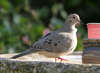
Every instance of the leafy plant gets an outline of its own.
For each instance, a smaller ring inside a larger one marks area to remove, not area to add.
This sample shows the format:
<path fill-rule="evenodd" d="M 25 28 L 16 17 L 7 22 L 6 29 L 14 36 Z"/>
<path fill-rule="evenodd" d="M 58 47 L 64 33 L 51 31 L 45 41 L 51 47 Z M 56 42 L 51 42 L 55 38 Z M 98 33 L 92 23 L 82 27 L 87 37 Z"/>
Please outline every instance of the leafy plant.
<path fill-rule="evenodd" d="M 80 4 L 81 2 L 81 0 L 74 1 L 74 3 L 72 0 L 68 0 L 66 3 L 66 0 L 64 0 L 64 3 L 58 2 L 57 1 L 57 0 L 52 1 L 48 1 L 47 4 L 43 3 L 45 0 L 41 1 L 27 0 L 0 0 L 0 53 L 5 53 L 20 52 L 26 49 L 33 43 L 41 37 L 43 32 L 46 28 L 50 28 L 49 25 L 51 25 L 57 29 L 61 28 L 64 23 L 64 22 L 67 17 L 68 13 L 66 8 L 69 8 L 68 10 L 70 11 L 70 7 L 76 6 Z M 82 50 L 83 47 L 82 44 L 83 33 L 85 36 L 86 32 L 85 31 L 81 31 L 80 33 L 82 32 L 82 37 L 79 37 L 78 39 L 78 43 L 77 50 Z M 89 3 L 93 5 L 95 4 L 93 3 Z M 69 5 L 70 6 L 65 6 L 68 5 Z M 82 26 L 81 28 L 83 28 Z M 68 4 L 67 3 L 68 1 Z"/>

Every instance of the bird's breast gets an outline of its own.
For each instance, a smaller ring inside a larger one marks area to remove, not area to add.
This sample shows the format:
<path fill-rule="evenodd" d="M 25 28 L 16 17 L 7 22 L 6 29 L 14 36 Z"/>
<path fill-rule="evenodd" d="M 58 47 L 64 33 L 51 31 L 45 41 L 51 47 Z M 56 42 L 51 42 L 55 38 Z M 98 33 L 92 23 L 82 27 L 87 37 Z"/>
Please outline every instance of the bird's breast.
<path fill-rule="evenodd" d="M 75 32 L 72 37 L 73 41 L 72 48 L 72 53 L 74 51 L 77 45 L 77 36 Z"/>

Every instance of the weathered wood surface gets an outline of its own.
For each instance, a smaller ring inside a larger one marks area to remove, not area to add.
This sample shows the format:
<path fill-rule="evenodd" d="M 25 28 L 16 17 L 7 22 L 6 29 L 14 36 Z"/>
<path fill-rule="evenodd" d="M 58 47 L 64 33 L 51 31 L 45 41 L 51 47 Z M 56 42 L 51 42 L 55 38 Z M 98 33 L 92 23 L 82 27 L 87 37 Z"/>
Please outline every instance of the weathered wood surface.
<path fill-rule="evenodd" d="M 83 54 L 83 58 L 82 56 L 83 62 L 84 63 L 89 63 L 96 64 L 100 64 L 100 39 L 84 39 L 83 42 L 84 49 Z"/>
<path fill-rule="evenodd" d="M 20 61 L 35 61 L 48 62 L 55 62 L 55 59 L 53 58 L 48 58 L 43 56 L 36 53 L 33 54 L 24 56 L 16 59 L 12 59 L 12 61 L 17 61 L 15 60 Z M 81 55 L 79 55 L 83 52 L 78 52 L 76 53 L 77 52 L 74 53 L 67 56 L 65 56 L 61 57 L 70 61 L 61 61 L 64 63 L 68 62 L 67 63 L 81 64 Z M 1 53 L 0 58 L 9 58 L 17 54 L 2 54 Z M 57 62 L 62 62 L 59 60 L 57 60 Z M 11 59 L 10 58 L 10 60 L 11 60 Z M 74 62 L 73 63 L 73 61 L 74 61 Z"/>
<path fill-rule="evenodd" d="M 83 42 L 84 48 L 93 47 L 95 47 L 100 48 L 100 39 L 84 39 Z"/>
<path fill-rule="evenodd" d="M 82 64 L 81 57 L 82 59 L 81 54 L 76 54 L 63 57 L 63 58 L 67 58 L 69 61 L 60 62 L 59 59 L 55 64 L 54 59 L 55 58 L 50 59 L 52 58 L 46 58 L 37 54 L 30 55 L 19 58 L 15 60 L 10 59 L 8 58 L 12 56 L 15 54 L 4 54 L 0 55 L 0 73 L 100 73 L 100 65 L 98 64 L 99 65 L 86 64 Z"/>

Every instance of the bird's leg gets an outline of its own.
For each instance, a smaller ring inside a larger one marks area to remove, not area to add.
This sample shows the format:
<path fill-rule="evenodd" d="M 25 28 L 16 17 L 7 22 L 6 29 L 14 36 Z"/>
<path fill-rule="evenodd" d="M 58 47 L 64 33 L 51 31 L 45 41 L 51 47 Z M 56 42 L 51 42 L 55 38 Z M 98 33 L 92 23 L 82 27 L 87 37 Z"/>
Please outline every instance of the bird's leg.
<path fill-rule="evenodd" d="M 57 60 L 57 59 L 56 57 L 55 60 L 55 64 Z"/>

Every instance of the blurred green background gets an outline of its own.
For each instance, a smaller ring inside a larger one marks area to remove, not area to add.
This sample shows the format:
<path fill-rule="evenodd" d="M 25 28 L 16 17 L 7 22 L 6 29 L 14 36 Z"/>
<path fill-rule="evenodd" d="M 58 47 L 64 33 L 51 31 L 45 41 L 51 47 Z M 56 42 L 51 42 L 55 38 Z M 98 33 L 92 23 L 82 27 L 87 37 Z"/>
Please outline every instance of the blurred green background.
<path fill-rule="evenodd" d="M 47 29 L 51 30 L 52 31 L 61 27 L 64 23 L 65 19 L 66 19 L 68 14 L 75 13 L 79 14 L 82 21 L 82 23 L 80 27 L 78 29 L 78 45 L 76 50 L 81 50 L 83 49 L 82 40 L 85 37 L 87 37 L 87 34 L 86 23 L 91 22 L 99 22 L 100 20 L 100 0 L 0 0 L 0 53 L 11 53 L 25 51 L 23 50 L 28 49 L 29 46 L 40 38 L 43 34 L 43 32 Z"/>

